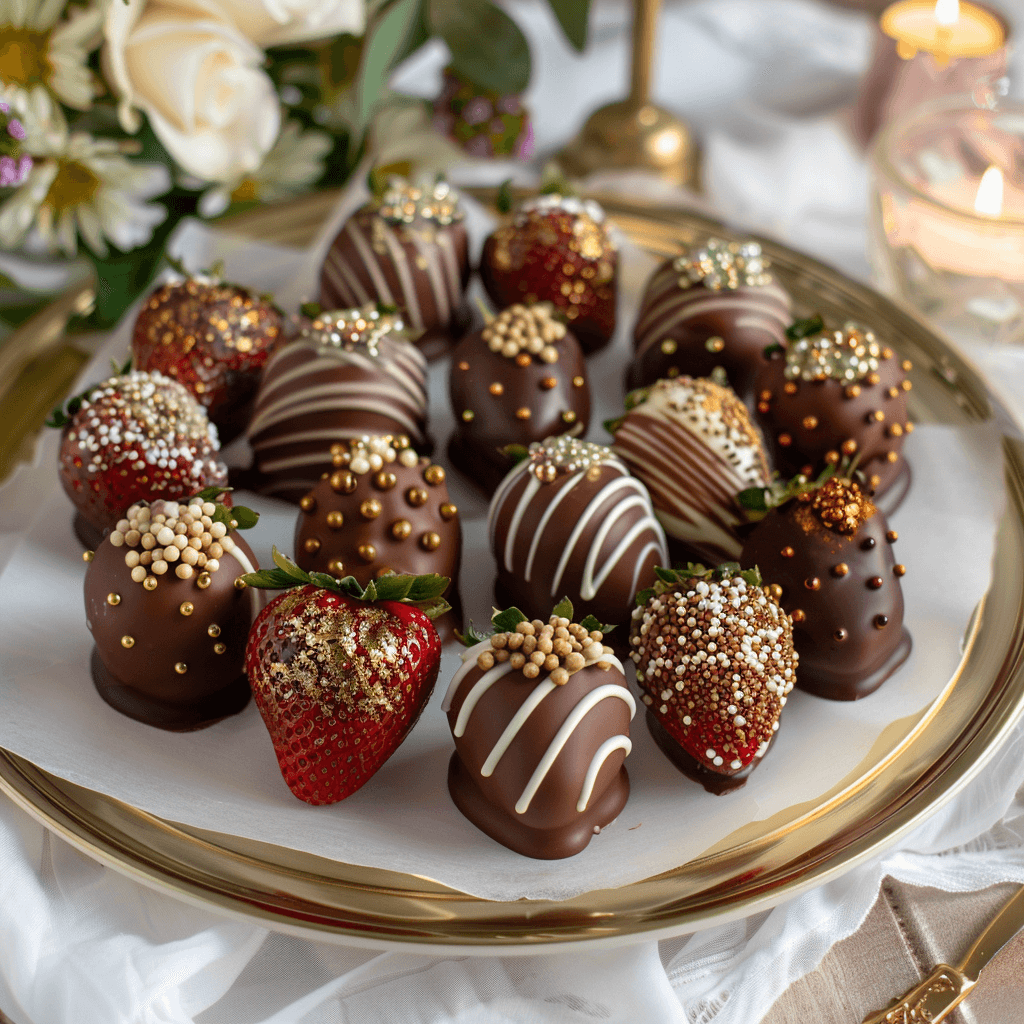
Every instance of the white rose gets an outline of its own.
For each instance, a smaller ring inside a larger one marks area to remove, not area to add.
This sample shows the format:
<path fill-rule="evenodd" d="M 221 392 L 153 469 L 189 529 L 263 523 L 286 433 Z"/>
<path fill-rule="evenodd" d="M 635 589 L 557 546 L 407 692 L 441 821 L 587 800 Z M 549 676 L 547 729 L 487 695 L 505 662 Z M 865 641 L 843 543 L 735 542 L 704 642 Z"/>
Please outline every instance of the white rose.
<path fill-rule="evenodd" d="M 365 5 L 363 0 L 213 0 L 249 39 L 265 47 L 325 38 L 347 32 L 359 36 L 365 31 Z"/>
<path fill-rule="evenodd" d="M 271 80 L 261 69 L 264 56 L 260 49 L 244 37 L 213 0 L 114 0 L 107 5 L 103 59 L 108 80 L 119 97 L 119 117 L 125 130 L 135 132 L 141 124 L 138 111 L 144 111 L 159 139 L 183 169 L 207 181 L 229 181 L 258 168 L 277 136 L 280 124 L 280 108 Z"/>

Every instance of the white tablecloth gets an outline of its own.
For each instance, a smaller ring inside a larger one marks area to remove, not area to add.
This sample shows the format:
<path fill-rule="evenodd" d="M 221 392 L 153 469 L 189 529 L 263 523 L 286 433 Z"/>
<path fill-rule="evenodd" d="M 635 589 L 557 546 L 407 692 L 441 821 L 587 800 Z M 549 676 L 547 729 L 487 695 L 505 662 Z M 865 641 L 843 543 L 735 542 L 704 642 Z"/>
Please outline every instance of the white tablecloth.
<path fill-rule="evenodd" d="M 486 1022 L 677 1021 L 692 1024 L 756 1024 L 789 983 L 813 969 L 833 943 L 857 930 L 886 876 L 961 892 L 1005 881 L 1024 882 L 1024 792 L 1008 796 L 1024 782 L 1024 733 L 1021 729 L 964 793 L 890 853 L 769 913 L 684 938 L 611 951 L 518 957 L 449 958 L 372 952 L 299 940 L 191 907 L 145 887 L 83 856 L 0 797 L 0 1008 L 18 1024 L 325 1024 L 329 1022 Z M 870 26 L 866 19 L 805 0 L 706 0 L 668 5 L 662 25 L 655 95 L 687 118 L 705 138 L 707 192 L 714 207 L 731 220 L 774 235 L 865 278 L 866 176 L 863 163 L 829 113 L 851 99 L 868 57 Z M 584 58 L 568 53 L 545 7 L 531 0 L 509 7 L 530 35 L 538 61 L 531 99 L 540 151 L 557 149 L 595 104 L 620 96 L 626 79 L 625 8 L 615 3 L 594 6 L 591 49 Z M 971 352 L 999 382 L 998 390 L 1024 417 L 1024 352 Z M 401 85 L 430 94 L 444 55 L 434 50 L 403 69 Z M 1024 25 L 1024 0 L 999 6 Z"/>

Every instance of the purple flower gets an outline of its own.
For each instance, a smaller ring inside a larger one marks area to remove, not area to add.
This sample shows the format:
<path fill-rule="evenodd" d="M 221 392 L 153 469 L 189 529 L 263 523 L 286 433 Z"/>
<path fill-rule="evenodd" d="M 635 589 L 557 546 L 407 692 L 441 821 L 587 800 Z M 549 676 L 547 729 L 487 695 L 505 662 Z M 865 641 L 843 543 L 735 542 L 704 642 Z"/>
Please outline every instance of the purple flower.
<path fill-rule="evenodd" d="M 524 129 L 520 135 L 515 152 L 515 157 L 520 160 L 527 160 L 531 158 L 534 152 L 535 146 L 534 134 L 531 120 L 527 119 Z"/>
<path fill-rule="evenodd" d="M 471 155 L 479 157 L 488 158 L 493 155 L 491 144 L 489 138 L 484 135 L 476 135 L 465 143 L 464 149 Z"/>
<path fill-rule="evenodd" d="M 485 97 L 478 96 L 467 102 L 462 112 L 462 120 L 468 125 L 473 126 L 487 121 L 492 115 L 493 109 L 490 103 Z"/>
<path fill-rule="evenodd" d="M 19 184 L 25 180 L 34 165 L 33 158 L 27 154 L 23 154 L 20 158 L 18 165 L 19 180 Z"/>
<path fill-rule="evenodd" d="M 10 112 L 10 105 L 4 101 L 0 101 L 0 112 L 6 114 Z"/>
<path fill-rule="evenodd" d="M 18 183 L 18 166 L 13 158 L 5 155 L 0 157 L 0 187 L 9 187 Z"/>
<path fill-rule="evenodd" d="M 9 135 L 20 141 L 25 139 L 26 133 L 24 126 L 17 118 L 13 118 L 8 122 L 7 129 Z"/>
<path fill-rule="evenodd" d="M 496 105 L 498 112 L 512 115 L 516 115 L 522 112 L 522 106 L 517 95 L 512 94 L 501 97 L 498 101 Z"/>

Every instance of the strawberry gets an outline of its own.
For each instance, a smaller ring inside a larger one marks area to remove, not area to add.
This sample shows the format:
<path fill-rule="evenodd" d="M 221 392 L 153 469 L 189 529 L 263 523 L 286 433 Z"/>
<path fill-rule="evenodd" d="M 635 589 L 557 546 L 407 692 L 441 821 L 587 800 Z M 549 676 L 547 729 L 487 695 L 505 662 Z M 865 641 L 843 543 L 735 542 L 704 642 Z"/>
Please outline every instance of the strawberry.
<path fill-rule="evenodd" d="M 289 590 L 271 601 L 255 620 L 246 648 L 246 668 L 257 706 L 268 727 L 284 780 L 297 798 L 316 805 L 341 801 L 363 786 L 399 746 L 417 720 L 433 689 L 440 662 L 441 642 L 430 618 L 449 609 L 440 596 L 450 581 L 444 576 L 386 575 L 362 588 L 351 576 L 340 580 L 320 573 L 308 574 L 274 549 L 275 568 L 240 577 L 248 586 Z"/>
<path fill-rule="evenodd" d="M 659 568 L 656 586 L 638 594 L 630 638 L 631 655 L 648 712 L 648 725 L 659 746 L 682 771 L 716 793 L 733 787 L 759 763 L 779 726 L 780 714 L 795 683 L 798 658 L 793 646 L 792 622 L 772 594 L 762 587 L 758 570 L 742 571 L 737 563 L 726 563 L 713 571 L 692 563 L 685 571 Z"/>
<path fill-rule="evenodd" d="M 510 222 L 498 228 L 485 242 L 480 268 L 481 278 L 488 293 L 498 308 L 547 301 L 564 314 L 587 355 L 608 343 L 615 329 L 616 301 L 617 248 L 607 229 L 604 212 L 596 202 L 549 193 L 521 204 Z"/>
<path fill-rule="evenodd" d="M 280 312 L 267 300 L 238 285 L 222 281 L 217 270 L 165 284 L 151 294 L 138 315 L 133 331 L 132 350 L 135 363 L 142 370 L 157 370 L 179 381 L 197 398 L 227 442 L 244 428 L 267 358 L 283 337 L 285 325 Z"/>
<path fill-rule="evenodd" d="M 173 499 L 227 483 L 227 469 L 216 456 L 219 448 L 217 433 L 200 406 L 182 385 L 159 374 L 117 368 L 124 371 L 72 398 L 53 413 L 47 425 L 64 429 L 58 462 L 61 485 L 78 511 L 75 530 L 86 545 L 95 549 L 106 530 L 112 528 L 134 502 L 159 498 Z"/>

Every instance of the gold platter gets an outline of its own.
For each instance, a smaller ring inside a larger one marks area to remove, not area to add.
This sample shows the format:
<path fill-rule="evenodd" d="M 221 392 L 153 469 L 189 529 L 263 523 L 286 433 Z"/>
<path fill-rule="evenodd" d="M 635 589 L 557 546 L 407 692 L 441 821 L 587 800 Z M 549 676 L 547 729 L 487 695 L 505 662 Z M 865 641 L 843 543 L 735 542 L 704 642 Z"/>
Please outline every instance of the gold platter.
<path fill-rule="evenodd" d="M 917 420 L 966 425 L 994 417 L 1002 430 L 1007 508 L 997 539 L 996 572 L 990 591 L 971 624 L 958 674 L 940 701 L 914 723 L 899 723 L 899 735 L 851 786 L 822 800 L 738 831 L 700 858 L 661 875 L 616 889 L 591 892 L 567 901 L 487 902 L 419 877 L 348 865 L 286 849 L 180 826 L 52 776 L 10 752 L 0 750 L 0 789 L 32 815 L 84 852 L 144 882 L 190 901 L 283 930 L 343 943 L 481 953 L 526 951 L 584 943 L 618 944 L 682 933 L 763 910 L 840 874 L 886 848 L 957 794 L 983 767 L 1024 714 L 1024 443 L 1009 414 L 990 399 L 980 375 L 922 322 L 878 294 L 814 260 L 766 240 L 763 247 L 800 307 L 819 309 L 829 318 L 863 320 L 883 327 L 913 364 L 912 416 Z M 672 253 L 711 234 L 740 237 L 719 224 L 693 214 L 652 208 L 601 196 L 612 220 L 635 242 L 657 254 Z M 318 196 L 287 207 L 261 211 L 229 225 L 237 232 L 291 244 L 304 244 L 322 223 L 334 197 Z"/>

